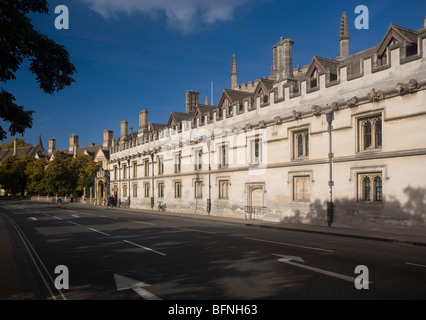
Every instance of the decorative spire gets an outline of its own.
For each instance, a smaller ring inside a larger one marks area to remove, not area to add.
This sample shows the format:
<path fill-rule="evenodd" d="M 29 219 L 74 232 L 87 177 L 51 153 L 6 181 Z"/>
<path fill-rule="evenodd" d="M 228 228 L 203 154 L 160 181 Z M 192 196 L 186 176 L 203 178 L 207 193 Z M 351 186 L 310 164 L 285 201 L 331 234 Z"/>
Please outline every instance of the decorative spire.
<path fill-rule="evenodd" d="M 238 75 L 237 68 L 237 66 L 235 54 L 233 54 L 232 60 L 231 75 L 231 76 L 236 75 Z"/>
<path fill-rule="evenodd" d="M 205 103 L 205 105 L 209 105 L 208 96 L 206 96 Z"/>
<path fill-rule="evenodd" d="M 340 26 L 339 40 L 348 40 L 349 38 L 349 34 L 348 23 L 346 13 L 347 12 L 343 12 L 342 14 Z"/>
<path fill-rule="evenodd" d="M 237 70 L 237 66 L 235 54 L 234 53 L 232 58 L 231 75 L 231 89 L 235 89 L 233 88 L 237 86 L 237 77 L 238 73 Z"/>

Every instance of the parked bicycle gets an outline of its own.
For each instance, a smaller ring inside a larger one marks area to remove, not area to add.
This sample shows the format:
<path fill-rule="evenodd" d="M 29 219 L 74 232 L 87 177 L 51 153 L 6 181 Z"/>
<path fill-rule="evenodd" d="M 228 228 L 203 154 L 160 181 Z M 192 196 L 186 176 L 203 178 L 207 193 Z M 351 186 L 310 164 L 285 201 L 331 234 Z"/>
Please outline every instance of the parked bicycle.
<path fill-rule="evenodd" d="M 119 207 L 123 207 L 128 208 L 130 207 L 130 203 L 129 200 L 123 200 L 125 201 L 121 201 L 119 204 Z"/>
<path fill-rule="evenodd" d="M 158 206 L 158 211 L 160 211 L 164 212 L 166 208 L 166 204 L 163 202 L 157 202 L 159 203 Z"/>

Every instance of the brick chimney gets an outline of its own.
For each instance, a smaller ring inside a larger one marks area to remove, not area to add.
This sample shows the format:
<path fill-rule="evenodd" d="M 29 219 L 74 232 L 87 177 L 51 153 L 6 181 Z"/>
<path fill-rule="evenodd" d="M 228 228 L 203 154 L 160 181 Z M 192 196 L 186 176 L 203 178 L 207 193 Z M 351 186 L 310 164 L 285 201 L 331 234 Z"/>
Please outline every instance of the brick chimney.
<path fill-rule="evenodd" d="M 76 150 L 79 146 L 79 136 L 74 134 L 70 136 L 70 140 L 69 151 L 71 153 L 76 153 Z"/>
<path fill-rule="evenodd" d="M 192 90 L 187 90 L 186 93 L 186 106 L 185 113 L 192 113 L 199 104 L 199 92 Z"/>
<path fill-rule="evenodd" d="M 129 121 L 125 120 L 121 122 L 121 133 L 120 138 L 121 140 L 125 140 L 127 138 L 128 132 L 128 122 Z"/>
<path fill-rule="evenodd" d="M 56 142 L 55 138 L 50 138 L 49 141 L 49 145 L 48 152 L 49 154 L 53 154 L 56 150 Z"/>
<path fill-rule="evenodd" d="M 144 110 L 140 111 L 139 116 L 139 133 L 147 131 L 148 125 L 148 112 L 145 108 Z"/>
<path fill-rule="evenodd" d="M 112 145 L 113 135 L 113 131 L 111 130 L 104 130 L 103 139 L 103 148 L 110 148 Z"/>
<path fill-rule="evenodd" d="M 294 78 L 293 72 L 292 47 L 293 49 L 294 40 L 290 39 L 284 39 L 282 36 L 280 40 L 276 45 L 273 46 L 273 65 L 271 69 L 271 78 L 274 80 L 286 80 Z"/>

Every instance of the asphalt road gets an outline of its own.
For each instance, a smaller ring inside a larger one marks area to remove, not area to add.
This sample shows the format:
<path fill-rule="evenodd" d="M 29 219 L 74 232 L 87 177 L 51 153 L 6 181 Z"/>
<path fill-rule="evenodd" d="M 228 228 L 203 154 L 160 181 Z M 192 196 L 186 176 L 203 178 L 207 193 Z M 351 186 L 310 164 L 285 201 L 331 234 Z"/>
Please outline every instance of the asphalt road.
<path fill-rule="evenodd" d="M 253 227 L 217 221 L 172 217 L 167 215 L 138 212 L 134 210 L 68 204 L 65 208 L 56 208 L 42 202 L 2 202 L 0 206 L 0 212 L 5 216 L 16 258 L 19 275 L 26 299 L 89 300 L 213 300 L 350 299 L 426 299 L 426 247 L 276 229 Z M 64 287 L 67 282 L 65 269 L 55 271 L 56 266 L 65 266 L 68 271 L 68 288 Z M 55 282 L 63 288 L 58 290 L 55 286 Z M 360 287 L 355 287 L 356 278 Z"/>

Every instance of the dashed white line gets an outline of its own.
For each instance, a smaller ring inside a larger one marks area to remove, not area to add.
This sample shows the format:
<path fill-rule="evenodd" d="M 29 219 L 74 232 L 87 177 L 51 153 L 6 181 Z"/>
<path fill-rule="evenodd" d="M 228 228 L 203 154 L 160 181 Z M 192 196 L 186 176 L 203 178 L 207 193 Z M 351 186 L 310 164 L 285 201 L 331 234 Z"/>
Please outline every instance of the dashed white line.
<path fill-rule="evenodd" d="M 53 218 L 59 220 L 63 220 L 63 219 L 59 217 L 53 216 Z"/>
<path fill-rule="evenodd" d="M 155 225 L 154 223 L 146 222 L 142 221 L 130 220 L 129 221 L 142 224 Z"/>
<path fill-rule="evenodd" d="M 111 235 L 106 233 L 105 233 L 101 231 L 91 228 L 87 228 L 90 230 L 104 235 L 109 236 Z"/>
<path fill-rule="evenodd" d="M 82 226 L 82 225 L 71 221 L 67 221 L 68 223 L 73 224 L 77 226 Z"/>
<path fill-rule="evenodd" d="M 410 265 L 417 266 L 421 267 L 426 268 L 426 265 L 417 264 L 413 263 L 407 263 L 409 262 L 405 263 L 405 264 Z"/>
<path fill-rule="evenodd" d="M 293 244 L 285 243 L 281 242 L 277 242 L 268 240 L 258 239 L 254 238 L 246 237 L 246 239 L 251 240 L 257 241 L 270 243 L 283 245 L 290 246 L 298 247 L 303 248 L 314 250 L 329 252 L 333 252 L 335 251 L 320 248 L 305 246 Z"/>
<path fill-rule="evenodd" d="M 187 228 L 172 226 L 171 226 L 172 228 L 179 229 L 185 231 L 189 231 L 198 232 L 212 234 L 217 234 L 214 232 L 204 231 L 202 230 Z"/>
<path fill-rule="evenodd" d="M 146 250 L 150 251 L 163 256 L 166 256 L 166 254 L 160 252 L 147 247 L 145 247 L 141 245 L 137 244 L 127 240 L 123 240 L 123 242 L 125 242 L 140 248 L 142 248 Z"/>

